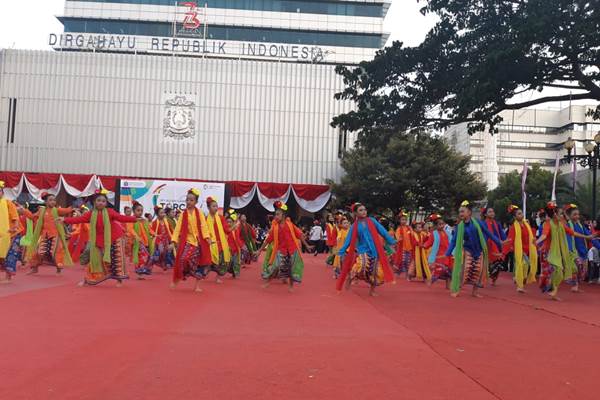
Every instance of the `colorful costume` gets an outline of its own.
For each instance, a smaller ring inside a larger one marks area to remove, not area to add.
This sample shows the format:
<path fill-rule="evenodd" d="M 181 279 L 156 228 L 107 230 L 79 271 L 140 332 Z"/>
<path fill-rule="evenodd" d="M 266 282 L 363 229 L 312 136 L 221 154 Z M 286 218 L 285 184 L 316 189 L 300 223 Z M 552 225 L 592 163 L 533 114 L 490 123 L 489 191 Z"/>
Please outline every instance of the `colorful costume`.
<path fill-rule="evenodd" d="M 542 247 L 543 259 L 542 268 L 540 276 L 540 289 L 544 292 L 551 292 L 557 290 L 564 279 L 574 274 L 576 270 L 575 261 L 572 253 L 568 250 L 567 235 L 573 236 L 574 232 L 562 222 L 551 219 L 545 221 L 542 234 L 546 237 Z"/>
<path fill-rule="evenodd" d="M 408 272 L 413 261 L 412 256 L 414 248 L 411 237 L 413 232 L 411 227 L 404 225 L 397 228 L 395 237 L 397 241 L 393 264 L 395 268 L 395 273 L 400 274 L 403 272 Z"/>
<path fill-rule="evenodd" d="M 214 215 L 209 213 L 206 220 L 211 241 L 213 242 L 210 247 L 211 259 L 211 267 L 203 269 L 205 277 L 211 271 L 215 272 L 220 276 L 224 276 L 227 272 L 231 272 L 233 276 L 233 271 L 227 271 L 231 261 L 231 251 L 228 243 L 227 236 L 230 232 L 230 229 L 222 215 L 216 214 Z"/>
<path fill-rule="evenodd" d="M 166 218 L 162 220 L 155 219 L 150 226 L 150 232 L 152 236 L 152 240 L 154 243 L 154 251 L 151 257 L 151 265 L 157 264 L 165 271 L 173 266 L 174 260 L 173 254 L 169 247 L 171 242 L 171 238 L 173 233 L 171 226 Z"/>
<path fill-rule="evenodd" d="M 349 230 L 342 227 L 337 228 L 337 237 L 336 248 L 335 250 L 336 252 L 333 264 L 335 277 L 338 278 L 341 272 L 341 258 L 338 253 L 338 249 L 342 248 L 346 240 Z"/>
<path fill-rule="evenodd" d="M 81 224 L 74 226 L 72 231 L 70 235 L 69 243 L 68 247 L 73 261 L 78 263 L 80 261 L 80 257 L 87 245 L 89 240 L 90 231 L 89 224 Z"/>
<path fill-rule="evenodd" d="M 500 250 L 503 246 L 499 239 L 488 231 L 485 225 L 480 224 L 477 220 L 472 219 L 468 222 L 460 222 L 445 255 L 450 256 L 454 251 L 454 264 L 452 274 L 451 292 L 456 293 L 460 290 L 461 285 L 471 285 L 478 288 L 484 286 L 487 278 L 488 270 L 488 255 L 487 240 L 493 240 Z"/>
<path fill-rule="evenodd" d="M 508 241 L 505 245 L 503 251 L 505 255 L 512 251 L 514 254 L 514 264 L 515 262 L 514 275 L 516 284 L 519 289 L 523 289 L 525 283 L 534 283 L 536 279 L 538 260 L 538 256 L 535 241 L 535 237 L 529 223 L 525 221 L 515 221 L 509 228 L 508 237 Z"/>
<path fill-rule="evenodd" d="M 211 253 L 209 243 L 210 236 L 205 217 L 196 207 L 194 210 L 186 210 L 181 213 L 172 236 L 172 241 L 177 243 L 177 249 L 175 262 L 173 270 L 173 282 L 176 283 L 190 276 L 200 279 L 204 278 L 204 270 L 211 265 Z"/>
<path fill-rule="evenodd" d="M 487 239 L 488 255 L 488 271 L 490 279 L 494 282 L 496 281 L 504 265 L 503 258 L 500 250 L 493 240 Z M 487 230 L 502 241 L 506 240 L 506 236 L 500 224 L 496 221 L 486 217 L 482 222 L 486 226 Z"/>
<path fill-rule="evenodd" d="M 100 210 L 94 209 L 78 217 L 69 217 L 64 219 L 65 223 L 70 225 L 90 223 L 90 239 L 87 247 L 80 257 L 80 263 L 86 266 L 85 284 L 96 285 L 112 278 L 120 282 L 128 278 L 124 257 L 124 231 L 120 223 L 127 223 L 136 221 L 136 217 L 122 215 L 112 209 L 106 209 Z"/>
<path fill-rule="evenodd" d="M 428 257 L 428 263 L 432 274 L 431 278 L 432 282 L 439 280 L 445 280 L 447 281 L 451 279 L 453 258 L 445 255 L 451 242 L 448 234 L 445 229 L 441 230 L 435 229 L 429 236 L 427 240 L 423 245 L 425 249 L 430 249 Z"/>
<path fill-rule="evenodd" d="M 283 222 L 279 223 L 274 220 L 270 230 L 265 241 L 273 246 L 267 248 L 265 259 L 266 263 L 263 264 L 262 278 L 267 280 L 276 278 L 285 279 L 291 278 L 293 282 L 300 283 L 302 280 L 304 268 L 304 264 L 300 254 L 301 250 L 300 239 L 302 231 L 292 223 L 290 219 L 286 218 Z"/>
<path fill-rule="evenodd" d="M 424 279 L 430 281 L 432 277 L 428 261 L 427 249 L 424 245 L 427 240 L 428 234 L 425 232 L 417 232 L 413 231 L 411 237 L 413 247 L 412 258 L 413 262 L 408 274 L 411 278 L 415 277 L 420 280 Z"/>
<path fill-rule="evenodd" d="M 15 205 L 10 201 L 1 196 L 0 201 L 0 271 L 3 271 L 12 276 L 16 274 L 16 267 L 21 255 L 20 238 L 19 232 L 11 233 L 11 228 L 18 231 L 19 225 L 19 217 Z"/>
<path fill-rule="evenodd" d="M 573 285 L 577 285 L 585 280 L 588 262 L 587 263 L 588 243 L 585 238 L 567 236 L 567 240 L 569 245 L 569 249 L 575 260 L 576 267 L 570 277 L 565 276 L 566 282 Z M 575 223 L 569 220 L 568 224 L 569 228 L 575 232 L 587 236 L 591 235 L 590 231 L 584 225 L 579 222 Z"/>
<path fill-rule="evenodd" d="M 396 244 L 395 239 L 390 236 L 382 225 L 373 218 L 367 217 L 358 219 L 352 224 L 345 241 L 338 253 L 343 258 L 342 265 L 342 270 L 337 282 L 337 290 L 341 290 L 349 273 L 350 275 L 350 280 L 364 280 L 374 287 L 384 282 L 390 282 L 394 281 L 393 272 L 390 266 L 387 255 L 384 248 L 383 240 L 390 245 Z"/>
<path fill-rule="evenodd" d="M 327 265 L 333 265 L 335 257 L 335 253 L 337 242 L 337 230 L 336 226 L 332 223 L 326 223 L 326 245 L 328 248 L 329 254 L 326 260 Z"/>
<path fill-rule="evenodd" d="M 27 251 L 27 257 L 30 262 L 32 270 L 36 271 L 40 265 L 45 262 L 55 266 L 59 272 L 64 266 L 69 266 L 73 264 L 67 243 L 65 230 L 63 224 L 57 224 L 55 220 L 59 217 L 63 217 L 72 214 L 72 208 L 60 208 L 54 207 L 49 209 L 43 206 L 34 214 L 25 209 L 23 211 L 26 216 L 34 221 L 34 226 L 32 242 Z"/>
<path fill-rule="evenodd" d="M 230 230 L 227 236 L 228 245 L 231 252 L 231 260 L 227 268 L 230 273 L 235 277 L 239 276 L 241 271 L 241 252 L 245 242 L 241 239 L 240 235 L 239 228 Z"/>
<path fill-rule="evenodd" d="M 244 264 L 249 265 L 252 261 L 256 261 L 253 255 L 257 251 L 256 238 L 256 233 L 254 229 L 251 225 L 246 222 L 240 222 L 239 229 L 239 235 L 242 240 L 244 244 L 241 249 L 241 260 Z"/>
<path fill-rule="evenodd" d="M 132 261 L 135 271 L 138 276 L 151 275 L 152 271 L 151 259 L 151 255 L 154 254 L 154 242 L 152 239 L 148 221 L 136 221 L 136 222 L 127 226 L 128 232 L 128 236 L 133 239 L 132 246 Z"/>

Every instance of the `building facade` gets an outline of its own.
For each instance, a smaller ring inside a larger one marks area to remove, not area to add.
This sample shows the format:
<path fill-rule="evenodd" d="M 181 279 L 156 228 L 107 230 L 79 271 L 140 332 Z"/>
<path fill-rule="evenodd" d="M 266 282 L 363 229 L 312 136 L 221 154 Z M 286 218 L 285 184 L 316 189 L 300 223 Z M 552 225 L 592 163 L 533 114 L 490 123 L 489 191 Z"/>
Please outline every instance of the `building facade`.
<path fill-rule="evenodd" d="M 444 135 L 449 144 L 459 152 L 471 157 L 471 170 L 479 175 L 487 184 L 490 191 L 498 186 L 498 178 L 502 175 L 517 170 L 521 170 L 525 160 L 530 164 L 539 164 L 546 169 L 554 171 L 557 155 L 562 158 L 566 153 L 562 144 L 570 137 L 576 140 L 591 140 L 600 130 L 600 124 L 585 114 L 589 109 L 596 106 L 575 105 L 555 110 L 535 109 L 511 110 L 500 113 L 504 121 L 498 126 L 499 132 L 493 136 L 486 132 L 479 132 L 469 136 L 467 123 L 455 125 L 447 129 Z M 583 142 L 577 142 L 575 154 L 584 154 Z M 572 165 L 561 165 L 561 173 L 571 172 Z"/>
<path fill-rule="evenodd" d="M 391 2 L 387 0 L 202 0 L 194 1 L 158 0 L 67 0 L 64 14 L 58 18 L 64 24 L 64 35 L 50 35 L 49 44 L 60 50 L 89 50 L 135 52 L 158 54 L 202 55 L 212 57 L 250 58 L 270 60 L 353 64 L 373 57 L 376 51 L 385 45 L 388 36 L 383 30 L 383 22 Z"/>

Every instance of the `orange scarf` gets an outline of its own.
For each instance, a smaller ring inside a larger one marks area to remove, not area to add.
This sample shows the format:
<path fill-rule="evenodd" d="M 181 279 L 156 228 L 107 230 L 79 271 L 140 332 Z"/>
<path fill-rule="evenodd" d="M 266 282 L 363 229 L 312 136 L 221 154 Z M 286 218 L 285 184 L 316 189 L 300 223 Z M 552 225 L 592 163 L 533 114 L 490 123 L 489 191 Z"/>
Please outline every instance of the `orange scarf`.
<path fill-rule="evenodd" d="M 276 255 L 279 243 L 279 225 L 280 225 L 277 221 L 273 221 L 270 234 L 272 235 L 273 239 L 273 250 L 270 257 L 269 262 L 271 264 L 274 262 Z M 289 230 L 298 250 L 300 250 L 300 246 L 299 241 L 295 234 L 294 226 L 290 219 L 291 218 L 286 218 L 285 222 L 287 225 Z"/>

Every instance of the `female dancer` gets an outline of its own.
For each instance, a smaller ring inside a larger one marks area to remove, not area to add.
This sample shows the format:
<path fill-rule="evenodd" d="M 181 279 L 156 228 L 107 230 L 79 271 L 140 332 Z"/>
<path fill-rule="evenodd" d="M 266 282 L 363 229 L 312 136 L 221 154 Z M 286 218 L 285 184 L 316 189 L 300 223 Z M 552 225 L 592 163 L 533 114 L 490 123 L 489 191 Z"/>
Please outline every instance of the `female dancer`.
<path fill-rule="evenodd" d="M 412 279 L 416 277 L 419 281 L 425 281 L 430 286 L 432 282 L 432 277 L 430 268 L 428 263 L 427 250 L 425 245 L 428 235 L 424 230 L 424 222 L 415 222 L 413 225 L 413 231 L 411 237 L 413 248 L 413 252 L 412 256 L 413 262 L 411 270 L 409 272 L 409 278 Z"/>
<path fill-rule="evenodd" d="M 239 217 L 239 230 L 240 236 L 244 243 L 241 250 L 241 260 L 244 265 L 250 265 L 253 261 L 257 261 L 252 257 L 257 248 L 256 239 L 256 233 L 254 228 L 247 222 L 246 214 L 241 214 Z"/>
<path fill-rule="evenodd" d="M 288 206 L 279 201 L 274 202 L 275 214 L 271 227 L 267 237 L 260 248 L 258 249 L 257 254 L 263 251 L 268 246 L 272 244 L 271 251 L 266 253 L 265 260 L 263 267 L 262 278 L 266 281 L 262 288 L 267 288 L 271 280 L 277 278 L 287 280 L 288 284 L 288 291 L 293 292 L 293 283 L 301 283 L 304 269 L 304 264 L 300 254 L 301 250 L 300 243 L 302 243 L 309 251 L 313 250 L 313 246 L 309 245 L 303 235 L 301 230 L 291 222 L 287 215 Z"/>
<path fill-rule="evenodd" d="M 580 282 L 584 282 L 588 268 L 588 261 L 587 257 L 588 251 L 588 243 L 584 238 L 575 236 L 576 237 L 566 237 L 570 245 L 569 248 L 575 260 L 576 268 L 571 276 L 565 276 L 567 283 L 572 285 L 571 291 L 576 292 L 580 292 Z M 580 221 L 580 212 L 578 208 L 575 204 L 570 204 L 564 207 L 569 227 L 575 232 L 588 237 L 592 234 Z"/>
<path fill-rule="evenodd" d="M 151 235 L 147 218 L 144 214 L 143 205 L 136 201 L 134 201 L 132 206 L 133 214 L 137 219 L 137 221 L 128 225 L 129 236 L 133 238 L 132 249 L 132 262 L 139 280 L 143 280 L 145 276 L 151 275 L 152 271 L 150 256 L 154 253 L 154 243 L 151 239 Z"/>
<path fill-rule="evenodd" d="M 19 261 L 20 247 L 18 240 L 15 240 L 19 231 L 19 218 L 17 208 L 14 203 L 8 200 L 4 196 L 4 191 L 5 183 L 0 180 L 0 272 L 4 272 L 4 277 L 0 277 L 0 283 L 9 283 L 16 273 L 17 261 Z"/>
<path fill-rule="evenodd" d="M 501 270 L 502 270 L 504 264 L 504 260 L 501 252 L 495 244 L 493 240 L 487 239 L 488 255 L 488 265 L 489 277 L 491 281 L 491 285 L 495 286 Z M 506 236 L 502 227 L 495 219 L 495 212 L 493 208 L 489 207 L 485 207 L 481 209 L 481 214 L 483 217 L 483 222 L 486 226 L 487 230 L 502 241 L 506 240 Z"/>
<path fill-rule="evenodd" d="M 231 253 L 231 260 L 227 268 L 229 273 L 235 278 L 239 276 L 241 271 L 241 250 L 244 244 L 239 234 L 240 229 L 237 223 L 237 214 L 233 213 L 228 213 L 226 220 L 229 227 L 229 231 L 227 238 L 228 243 Z"/>
<path fill-rule="evenodd" d="M 156 218 L 150 226 L 150 231 L 154 245 L 154 251 L 151 258 L 151 262 L 150 266 L 157 264 L 165 271 L 173 266 L 174 258 L 170 246 L 172 234 L 172 230 L 167 218 L 166 210 L 162 206 L 158 205 L 155 208 L 155 212 Z"/>
<path fill-rule="evenodd" d="M 326 265 L 333 265 L 335 257 L 335 253 L 337 241 L 337 229 L 335 224 L 335 220 L 333 214 L 328 214 L 326 221 L 326 244 L 328 251 L 328 256 L 326 260 Z"/>
<path fill-rule="evenodd" d="M 487 239 L 492 240 L 496 244 L 498 249 L 502 249 L 502 244 L 496 236 L 489 232 L 485 224 L 480 224 L 477 220 L 472 218 L 472 207 L 468 201 L 463 201 L 459 210 L 459 216 L 461 220 L 452 239 L 450 246 L 446 252 L 446 256 L 450 256 L 455 249 L 451 288 L 451 297 L 457 297 L 460 292 L 461 285 L 472 285 L 472 296 L 477 297 L 482 297 L 478 292 L 479 288 L 484 287 L 488 271 L 488 254 Z"/>
<path fill-rule="evenodd" d="M 28 253 L 27 257 L 30 261 L 31 269 L 29 274 L 34 274 L 38 272 L 39 266 L 45 262 L 56 266 L 56 274 L 61 274 L 63 267 L 72 265 L 72 261 L 67 242 L 66 233 L 63 225 L 57 224 L 56 219 L 72 214 L 73 208 L 61 208 L 57 207 L 56 197 L 48 193 L 42 193 L 41 197 L 45 204 L 39 208 L 37 212 L 33 215 L 28 209 L 22 209 L 27 218 L 34 220 L 34 229 L 33 233 L 32 244 L 28 249 Z"/>
<path fill-rule="evenodd" d="M 344 283 L 348 289 L 352 280 L 363 280 L 370 284 L 370 295 L 375 297 L 375 287 L 386 282 L 395 282 L 393 272 L 389 264 L 388 258 L 384 248 L 384 242 L 392 246 L 397 243 L 387 232 L 384 227 L 373 218 L 367 216 L 367 210 L 365 206 L 356 202 L 351 208 L 356 218 L 349 230 L 347 238 L 338 253 L 342 259 L 342 270 L 337 282 L 336 288 L 339 294 Z"/>
<path fill-rule="evenodd" d="M 408 214 L 402 210 L 399 215 L 399 225 L 396 231 L 395 237 L 397 241 L 393 265 L 394 265 L 396 274 L 399 275 L 404 272 L 407 273 L 407 279 L 410 280 L 408 272 L 413 262 L 412 258 L 413 250 L 413 246 L 411 238 L 412 232 L 408 222 Z"/>
<path fill-rule="evenodd" d="M 215 282 L 221 284 L 223 281 L 219 278 L 228 272 L 228 266 L 231 262 L 231 251 L 228 244 L 227 237 L 229 233 L 229 227 L 226 222 L 224 217 L 218 213 L 218 202 L 209 196 L 206 201 L 209 212 L 206 220 L 210 237 L 212 243 L 210 247 L 211 257 L 212 262 L 210 268 L 205 270 L 205 277 L 211 270 L 217 274 Z"/>
<path fill-rule="evenodd" d="M 518 293 L 526 293 L 524 286 L 527 284 L 536 282 L 538 258 L 537 248 L 535 243 L 536 239 L 529 223 L 525 220 L 523 212 L 515 204 L 508 207 L 508 212 L 514 220 L 510 226 L 507 239 L 504 243 L 503 252 L 505 256 L 510 252 L 514 252 L 514 275 Z"/>
<path fill-rule="evenodd" d="M 97 191 L 93 198 L 93 209 L 78 217 L 57 218 L 57 222 L 62 222 L 72 225 L 90 223 L 90 240 L 85 252 L 80 255 L 80 263 L 86 267 L 84 280 L 78 284 L 79 286 L 90 285 L 96 285 L 112 278 L 117 281 L 117 287 L 122 286 L 122 281 L 128 279 L 124 257 L 124 230 L 121 223 L 136 222 L 137 218 L 133 216 L 124 216 L 112 209 L 107 208 L 108 202 L 107 191 L 103 189 Z"/>
<path fill-rule="evenodd" d="M 89 224 L 78 224 L 73 227 L 70 235 L 69 244 L 68 248 L 71 255 L 73 261 L 79 263 L 80 257 L 87 245 L 89 240 Z M 78 209 L 74 209 L 72 213 L 72 217 L 78 217 L 82 215 L 89 210 L 86 206 L 82 204 Z"/>
<path fill-rule="evenodd" d="M 338 253 L 338 249 L 342 247 L 346 240 L 350 226 L 349 217 L 345 215 L 343 215 L 340 220 L 337 229 L 337 233 L 336 252 L 333 265 L 334 269 L 334 279 L 338 279 L 341 272 L 341 258 Z"/>
<path fill-rule="evenodd" d="M 201 292 L 202 290 L 199 285 L 200 280 L 204 278 L 203 270 L 211 265 L 210 237 L 208 228 L 204 214 L 198 210 L 197 205 L 200 194 L 200 190 L 192 188 L 188 192 L 186 198 L 186 209 L 179 216 L 172 238 L 172 249 L 177 249 L 175 262 L 173 270 L 173 279 L 170 287 L 174 289 L 181 280 L 185 280 L 189 276 L 196 278 L 195 292 Z"/>
<path fill-rule="evenodd" d="M 432 214 L 428 219 L 435 225 L 434 229 L 423 246 L 425 248 L 430 250 L 428 258 L 428 262 L 432 273 L 431 281 L 432 283 L 438 280 L 444 280 L 446 283 L 446 288 L 449 288 L 449 284 L 452 276 L 452 268 L 453 260 L 451 256 L 450 257 L 446 256 L 446 252 L 449 246 L 451 235 L 449 235 L 446 228 L 446 224 L 441 215 L 437 214 Z"/>

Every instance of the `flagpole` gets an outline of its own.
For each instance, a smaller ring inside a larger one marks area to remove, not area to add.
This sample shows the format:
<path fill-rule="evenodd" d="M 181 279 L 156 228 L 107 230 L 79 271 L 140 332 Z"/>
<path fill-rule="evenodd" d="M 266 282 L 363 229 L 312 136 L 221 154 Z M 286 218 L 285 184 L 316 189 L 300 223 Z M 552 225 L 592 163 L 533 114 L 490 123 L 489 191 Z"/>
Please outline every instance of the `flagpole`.
<path fill-rule="evenodd" d="M 528 167 L 527 160 L 524 160 L 524 162 L 522 174 L 522 182 L 521 186 L 522 192 L 522 207 L 523 213 L 526 219 L 527 219 L 527 206 L 526 183 L 528 172 Z"/>
<path fill-rule="evenodd" d="M 557 152 L 556 157 L 555 168 L 553 181 L 552 196 L 551 200 L 552 202 L 556 202 L 556 182 L 559 168 L 560 160 L 560 152 Z"/>

